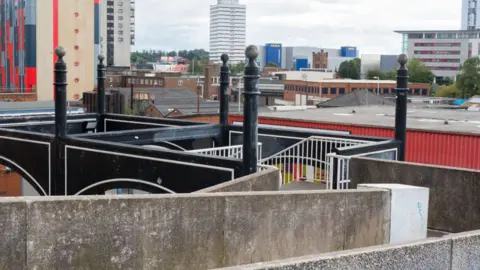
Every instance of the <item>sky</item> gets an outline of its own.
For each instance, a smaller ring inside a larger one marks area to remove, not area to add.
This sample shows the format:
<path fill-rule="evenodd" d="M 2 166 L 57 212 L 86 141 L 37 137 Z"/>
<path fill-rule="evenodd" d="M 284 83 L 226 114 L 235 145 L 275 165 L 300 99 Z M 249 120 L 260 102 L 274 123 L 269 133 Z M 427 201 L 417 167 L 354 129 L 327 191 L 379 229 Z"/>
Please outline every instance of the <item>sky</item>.
<path fill-rule="evenodd" d="M 247 44 L 261 45 L 267 43 L 281 43 L 285 46 L 311 46 L 327 48 L 339 48 L 343 46 L 356 46 L 361 53 L 386 54 L 399 54 L 401 49 L 401 35 L 393 32 L 395 30 L 460 30 L 461 0 L 240 0 L 240 3 L 247 5 Z M 202 48 L 208 50 L 209 36 L 209 11 L 210 5 L 216 4 L 217 0 L 136 0 L 136 44 L 132 50 L 153 49 L 174 50 Z"/>

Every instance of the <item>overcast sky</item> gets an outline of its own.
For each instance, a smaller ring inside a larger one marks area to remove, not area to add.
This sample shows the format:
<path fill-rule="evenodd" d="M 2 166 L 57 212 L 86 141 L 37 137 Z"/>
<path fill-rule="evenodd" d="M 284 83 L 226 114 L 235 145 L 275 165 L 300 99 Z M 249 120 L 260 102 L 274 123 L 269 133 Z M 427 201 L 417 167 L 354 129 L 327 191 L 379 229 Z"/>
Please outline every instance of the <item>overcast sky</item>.
<path fill-rule="evenodd" d="M 315 46 L 327 48 L 338 48 L 344 45 L 357 46 L 361 53 L 399 53 L 401 49 L 401 35 L 392 32 L 396 30 L 425 30 L 444 29 L 453 30 L 460 29 L 461 0 L 240 0 L 241 4 L 247 4 L 247 44 L 281 43 L 285 46 Z M 136 44 L 134 50 L 150 48 L 168 50 L 203 48 L 208 50 L 209 28 L 209 6 L 218 2 L 214 0 L 137 0 L 136 5 Z"/>

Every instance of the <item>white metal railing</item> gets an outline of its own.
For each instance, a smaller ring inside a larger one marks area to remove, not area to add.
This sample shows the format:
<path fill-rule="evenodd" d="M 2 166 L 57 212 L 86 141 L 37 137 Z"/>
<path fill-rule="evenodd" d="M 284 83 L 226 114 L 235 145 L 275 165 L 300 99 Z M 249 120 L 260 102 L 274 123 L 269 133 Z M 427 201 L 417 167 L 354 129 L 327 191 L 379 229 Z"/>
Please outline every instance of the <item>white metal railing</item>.
<path fill-rule="evenodd" d="M 398 156 L 397 148 L 388 149 L 379 151 L 363 153 L 355 155 L 349 156 L 342 156 L 335 153 L 331 153 L 327 154 L 326 183 L 326 188 L 330 190 L 337 189 L 339 190 L 348 189 L 351 182 L 349 172 L 349 165 L 351 157 L 376 157 L 382 159 L 380 155 L 385 154 L 391 154 L 393 160 L 397 160 Z M 335 188 L 335 182 L 337 183 Z M 334 165 L 337 164 L 337 166 Z"/>
<path fill-rule="evenodd" d="M 243 157 L 243 145 L 232 145 L 234 146 L 218 147 L 204 149 L 190 150 L 187 152 L 194 153 L 207 155 L 209 156 L 226 157 L 238 159 L 242 159 Z M 259 142 L 257 145 L 257 160 L 261 160 L 262 158 L 262 143 Z"/>
<path fill-rule="evenodd" d="M 326 183 L 327 179 L 325 173 L 325 169 L 327 166 L 327 155 L 332 152 L 334 148 L 346 147 L 360 145 L 374 144 L 375 142 L 371 141 L 319 136 L 312 136 L 297 143 L 269 157 L 263 159 L 259 161 L 259 165 L 268 165 L 276 167 L 280 170 L 284 184 L 297 181 L 305 181 Z"/>

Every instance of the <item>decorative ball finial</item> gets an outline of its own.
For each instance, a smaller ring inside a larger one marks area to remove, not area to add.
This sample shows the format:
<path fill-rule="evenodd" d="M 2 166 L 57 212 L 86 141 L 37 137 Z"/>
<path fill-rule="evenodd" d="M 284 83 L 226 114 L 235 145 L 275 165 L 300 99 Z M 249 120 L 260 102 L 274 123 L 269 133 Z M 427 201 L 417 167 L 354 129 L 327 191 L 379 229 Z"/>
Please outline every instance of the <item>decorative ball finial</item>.
<path fill-rule="evenodd" d="M 57 48 L 56 46 L 55 53 L 58 56 L 56 57 L 63 58 L 65 56 L 66 52 L 65 48 L 64 48 L 60 46 L 58 46 Z"/>
<path fill-rule="evenodd" d="M 222 54 L 221 57 L 222 62 L 225 64 L 226 64 L 229 59 L 229 58 L 228 54 Z"/>
<path fill-rule="evenodd" d="M 101 62 L 105 60 L 105 56 L 103 54 L 99 54 L 98 56 L 98 60 Z"/>
<path fill-rule="evenodd" d="M 258 48 L 256 46 L 252 45 L 251 45 L 247 47 L 245 51 L 245 54 L 248 59 L 251 60 L 255 61 L 259 54 Z"/>
<path fill-rule="evenodd" d="M 400 65 L 401 66 L 405 66 L 405 65 L 408 61 L 408 56 L 405 54 L 401 54 L 399 55 L 397 60 Z"/>

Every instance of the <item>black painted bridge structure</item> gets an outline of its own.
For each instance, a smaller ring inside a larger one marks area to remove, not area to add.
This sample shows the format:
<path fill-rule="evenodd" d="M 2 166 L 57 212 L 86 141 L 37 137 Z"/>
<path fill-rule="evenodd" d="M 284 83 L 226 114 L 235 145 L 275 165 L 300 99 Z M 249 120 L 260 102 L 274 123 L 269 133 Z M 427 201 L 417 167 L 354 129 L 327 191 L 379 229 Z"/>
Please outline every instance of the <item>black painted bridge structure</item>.
<path fill-rule="evenodd" d="M 281 127 L 258 127 L 258 89 L 259 69 L 255 62 L 258 52 L 256 46 L 249 46 L 246 51 L 249 62 L 245 68 L 245 120 L 243 125 L 228 125 L 228 90 L 229 84 L 228 55 L 222 55 L 220 99 L 221 103 L 220 124 L 210 124 L 184 120 L 109 114 L 105 113 L 105 72 L 104 57 L 100 55 L 98 66 L 98 112 L 94 114 L 67 115 L 66 84 L 67 69 L 63 58 L 66 52 L 61 46 L 55 50 L 58 59 L 55 65 L 55 115 L 12 117 L 0 118 L 0 163 L 18 173 L 35 188 L 40 195 L 60 195 L 103 194 L 108 190 L 117 188 L 134 189 L 154 193 L 189 193 L 256 172 L 257 168 L 257 150 L 256 144 L 259 139 L 263 144 L 263 156 L 271 155 L 311 136 L 329 136 L 355 138 L 344 132 L 303 130 Z M 191 152 L 190 150 L 243 144 L 243 159 L 207 155 Z M 363 138 L 362 139 L 380 140 L 377 138 Z"/>

